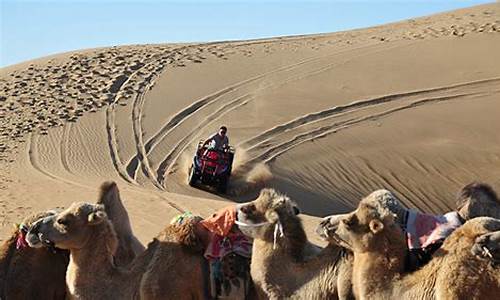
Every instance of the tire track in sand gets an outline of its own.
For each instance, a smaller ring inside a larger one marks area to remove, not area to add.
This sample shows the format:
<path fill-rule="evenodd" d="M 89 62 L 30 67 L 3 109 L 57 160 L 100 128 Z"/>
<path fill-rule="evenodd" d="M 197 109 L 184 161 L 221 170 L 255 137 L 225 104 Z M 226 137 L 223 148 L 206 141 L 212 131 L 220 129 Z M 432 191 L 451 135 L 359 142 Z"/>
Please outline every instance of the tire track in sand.
<path fill-rule="evenodd" d="M 424 105 L 449 101 L 456 99 L 461 99 L 488 95 L 499 92 L 499 90 L 487 93 L 475 92 L 477 93 L 466 93 L 444 96 L 425 98 L 411 102 L 411 103 L 393 108 L 382 112 L 357 118 L 339 122 L 317 128 L 295 136 L 288 140 L 270 148 L 255 157 L 248 160 L 247 163 L 252 164 L 259 162 L 269 163 L 279 156 L 304 143 L 316 139 L 335 133 L 341 130 L 348 129 L 363 122 L 376 120 L 395 113 L 401 111 L 410 109 Z"/>
<path fill-rule="evenodd" d="M 130 178 L 126 170 L 119 157 L 118 150 L 118 145 L 116 135 L 114 108 L 115 104 L 113 103 L 108 106 L 106 110 L 106 130 L 108 138 L 108 143 L 110 154 L 112 161 L 113 165 L 119 176 L 123 178 L 126 181 L 133 184 L 137 184 L 134 179 Z"/>
<path fill-rule="evenodd" d="M 129 75 L 126 80 L 120 83 L 116 88 L 116 93 L 111 103 L 106 107 L 106 131 L 108 138 L 108 145 L 112 162 L 115 169 L 121 178 L 130 183 L 137 184 L 134 178 L 129 175 L 125 166 L 122 162 L 119 155 L 117 138 L 116 136 L 115 113 L 115 108 L 123 90 L 124 90 L 127 85 L 132 85 L 133 80 L 141 76 L 144 69 L 146 69 L 161 60 L 168 59 L 162 57 L 162 53 L 153 56 L 139 68 Z M 134 131 L 134 136 L 142 138 L 142 131 L 138 132 Z M 185 48 L 186 46 L 169 50 L 169 53 L 176 53 L 178 49 Z M 146 92 L 144 90 L 141 94 Z"/>
<path fill-rule="evenodd" d="M 337 114 L 344 113 L 348 113 L 356 110 L 365 109 L 378 105 L 392 102 L 406 97 L 424 95 L 436 92 L 448 91 L 462 87 L 468 87 L 477 85 L 481 86 L 493 82 L 499 82 L 500 78 L 492 78 L 488 79 L 445 86 L 408 92 L 382 96 L 365 100 L 355 101 L 344 106 L 337 106 L 327 110 L 308 114 L 304 117 L 300 117 L 287 123 L 282 126 L 278 126 L 263 134 L 247 140 L 247 146 L 251 145 L 249 141 L 254 141 L 254 144 L 249 149 L 255 148 L 256 146 L 264 144 L 272 136 L 293 130 L 304 125 L 328 119 Z M 208 118 L 202 121 L 198 127 L 197 127 L 186 136 L 170 151 L 162 162 L 157 170 L 157 176 L 161 185 L 165 187 L 165 180 L 180 157 L 182 152 L 189 146 L 188 139 L 192 144 L 194 133 L 196 132 L 207 124 L 223 116 L 227 111 L 222 111 L 217 118 Z M 350 124 L 350 122 L 355 122 L 359 119 L 354 118 L 346 121 L 334 123 L 335 127 L 344 124 Z M 246 162 L 251 164 L 262 161 L 262 157 L 259 156 Z M 325 130 L 325 126 L 319 129 Z M 241 106 L 247 102 L 239 104 Z"/>
<path fill-rule="evenodd" d="M 136 149 L 136 155 L 130 159 L 125 168 L 128 177 L 135 181 L 139 167 L 140 166 L 145 176 L 159 189 L 164 189 L 158 183 L 148 160 L 147 155 L 148 143 L 145 144 L 143 139 L 142 122 L 143 109 L 145 101 L 145 95 L 152 87 L 155 83 L 155 80 L 164 72 L 168 65 L 174 61 L 174 57 L 180 53 L 181 51 L 195 47 L 201 47 L 198 45 L 193 45 L 189 46 L 185 46 L 172 49 L 167 56 L 166 56 L 161 59 L 169 61 L 163 68 L 161 71 L 156 74 L 151 74 L 147 79 L 147 83 L 143 90 L 134 97 L 132 112 L 132 123 Z M 144 66 L 146 68 L 151 65 L 154 65 L 155 61 L 154 61 Z M 185 54 L 180 60 L 181 60 L 187 55 Z"/>
<path fill-rule="evenodd" d="M 429 89 L 424 89 L 407 92 L 399 93 L 363 100 L 355 101 L 345 105 L 339 105 L 325 110 L 304 115 L 288 122 L 274 127 L 261 134 L 255 136 L 241 142 L 238 146 L 248 150 L 256 147 L 283 133 L 311 123 L 331 117 L 341 113 L 353 111 L 375 105 L 383 104 L 408 97 L 428 94 L 438 92 L 450 91 L 461 88 L 468 87 L 475 87 L 491 83 L 500 82 L 500 78 L 490 78 L 488 79 L 480 80 L 469 82 L 455 84 L 447 86 L 434 87 Z"/>
<path fill-rule="evenodd" d="M 180 157 L 182 153 L 189 145 L 189 144 L 194 142 L 193 136 L 195 136 L 195 133 L 208 124 L 218 119 L 227 113 L 241 106 L 246 104 L 255 97 L 255 93 L 270 88 L 277 88 L 288 83 L 306 78 L 320 73 L 339 65 L 360 57 L 382 51 L 377 49 L 347 59 L 339 62 L 337 61 L 329 64 L 323 65 L 311 71 L 301 74 L 293 73 L 292 76 L 278 83 L 274 83 L 262 86 L 255 90 L 242 96 L 236 100 L 224 106 L 208 116 L 194 129 L 178 143 L 174 147 L 165 157 L 160 164 L 156 171 L 158 183 L 164 187 L 166 178 Z M 243 102 L 239 102 L 239 100 L 248 97 L 248 99 Z M 340 52 L 333 54 L 327 56 L 329 57 L 340 54 Z M 176 124 L 173 129 L 179 126 L 181 124 Z M 397 45 L 391 48 L 401 47 Z M 361 46 L 359 49 L 365 50 Z M 287 71 L 291 69 L 287 67 Z M 320 58 L 326 58 L 324 56 Z"/>
<path fill-rule="evenodd" d="M 67 123 L 64 127 L 62 136 L 62 140 L 60 146 L 61 164 L 62 162 L 63 167 L 68 173 L 73 174 L 73 173 L 70 168 L 67 157 L 67 152 L 69 140 L 70 130 L 71 132 L 72 125 L 71 123 Z"/>
<path fill-rule="evenodd" d="M 38 140 L 39 136 L 35 133 L 30 133 L 27 139 L 26 146 L 26 153 L 30 166 L 37 171 L 47 177 L 53 180 L 66 183 L 72 185 L 85 188 L 91 188 L 73 181 L 68 180 L 51 173 L 43 168 L 40 164 L 38 160 Z"/>
<path fill-rule="evenodd" d="M 359 48 L 340 51 L 332 54 L 324 55 L 310 58 L 260 74 L 251 78 L 241 81 L 202 98 L 196 101 L 169 119 L 162 128 L 158 131 L 142 146 L 137 149 L 137 154 L 128 161 L 126 169 L 130 177 L 134 179 L 136 178 L 137 171 L 142 161 L 146 161 L 149 153 L 167 136 L 189 118 L 194 116 L 198 111 L 207 108 L 211 105 L 215 105 L 223 101 L 222 97 L 229 96 L 232 92 L 236 92 L 241 89 L 246 88 L 253 83 L 263 80 L 273 75 L 286 71 L 292 71 L 299 67 L 309 63 L 313 63 L 336 56 L 348 51 L 370 49 L 370 46 L 357 47 Z M 314 71 L 320 72 L 333 66 L 339 63 L 334 63 L 323 66 Z M 145 175 L 151 179 L 151 170 L 143 170 Z M 158 182 L 164 180 L 160 178 L 157 182 L 152 182 L 157 186 Z M 360 56 L 375 52 L 371 51 Z M 139 109 L 142 111 L 142 107 Z"/>
<path fill-rule="evenodd" d="M 175 162 L 178 159 L 182 152 L 184 150 L 190 145 L 195 138 L 194 138 L 198 133 L 200 129 L 206 126 L 206 122 L 210 123 L 218 119 L 222 116 L 231 111 L 241 106 L 246 104 L 250 101 L 251 97 L 247 95 L 244 95 L 229 103 L 222 107 L 218 110 L 213 113 L 208 117 L 201 122 L 197 127 L 192 130 L 178 143 L 174 147 L 165 157 L 163 161 L 159 165 L 156 172 L 157 179 L 159 184 L 165 189 L 164 181 L 165 183 L 166 173 L 168 173 Z"/>

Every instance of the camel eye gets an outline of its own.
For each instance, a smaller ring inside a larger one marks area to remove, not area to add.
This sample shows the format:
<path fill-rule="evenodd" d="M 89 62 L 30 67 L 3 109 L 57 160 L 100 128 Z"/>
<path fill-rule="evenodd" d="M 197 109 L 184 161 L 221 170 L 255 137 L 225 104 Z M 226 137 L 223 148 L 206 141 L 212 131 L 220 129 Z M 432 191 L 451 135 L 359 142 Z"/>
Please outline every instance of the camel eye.
<path fill-rule="evenodd" d="M 256 209 L 255 205 L 253 204 L 248 204 L 250 205 L 246 205 L 242 207 L 241 206 L 241 211 L 242 211 L 246 214 L 250 214 L 254 212 Z"/>
<path fill-rule="evenodd" d="M 66 226 L 70 223 L 69 222 L 67 219 L 59 218 L 58 220 L 57 218 L 57 223 L 60 225 Z"/>
<path fill-rule="evenodd" d="M 346 219 L 343 219 L 342 221 L 347 228 L 349 229 L 353 228 L 351 227 L 357 224 L 357 219 L 355 215 L 352 216 Z"/>

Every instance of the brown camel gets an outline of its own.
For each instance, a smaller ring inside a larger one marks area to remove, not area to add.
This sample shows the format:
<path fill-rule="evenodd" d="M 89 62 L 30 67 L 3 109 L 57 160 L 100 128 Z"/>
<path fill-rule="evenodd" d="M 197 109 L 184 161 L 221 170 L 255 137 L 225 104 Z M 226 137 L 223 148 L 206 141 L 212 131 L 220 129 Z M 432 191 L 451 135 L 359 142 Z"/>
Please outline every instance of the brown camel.
<path fill-rule="evenodd" d="M 477 182 L 472 182 L 461 189 L 456 199 L 457 207 L 456 211 L 464 221 L 466 221 L 476 217 L 485 216 L 500 219 L 500 201 L 495 191 L 488 184 Z M 394 214 L 396 222 L 403 228 L 405 227 L 404 221 L 407 210 L 393 194 L 385 193 L 385 190 L 380 190 L 380 192 L 374 192 L 364 201 L 370 201 L 371 205 L 390 210 Z M 317 229 L 317 233 L 327 240 L 329 237 L 325 235 L 325 228 L 329 231 L 334 231 L 340 220 L 348 214 L 339 214 L 325 217 Z"/>
<path fill-rule="evenodd" d="M 66 281 L 69 297 L 76 299 L 204 299 L 203 278 L 200 265 L 204 262 L 201 253 L 201 243 L 194 233 L 195 221 L 187 221 L 180 225 L 170 225 L 155 239 L 148 245 L 147 249 L 125 268 L 116 266 L 113 261 L 113 255 L 116 249 L 118 241 L 114 228 L 107 216 L 102 205 L 97 205 L 85 203 L 75 203 L 57 215 L 45 218 L 35 223 L 28 234 L 40 236 L 42 240 L 49 241 L 59 248 L 70 250 L 70 261 L 66 274 Z"/>
<path fill-rule="evenodd" d="M 23 227 L 16 229 L 0 248 L 0 299 L 65 299 L 66 289 L 64 281 L 65 274 L 69 258 L 69 253 L 63 250 L 49 249 L 48 247 L 36 248 L 31 248 L 24 244 L 24 235 L 32 224 L 39 219 L 56 213 L 54 210 L 42 213 L 34 214 L 26 218 L 22 221 Z"/>
<path fill-rule="evenodd" d="M 345 286 L 341 283 L 337 284 L 344 279 L 337 274 L 350 273 L 343 269 L 351 267 L 339 246 L 331 244 L 324 249 L 320 249 L 308 242 L 301 220 L 297 215 L 299 211 L 295 204 L 287 197 L 271 189 L 263 189 L 257 199 L 238 207 L 238 224 L 241 231 L 254 239 L 251 263 L 251 272 L 252 278 L 261 296 L 272 299 L 294 298 L 307 299 L 336 299 L 339 293 L 341 298 L 349 298 L 350 288 L 338 291 L 337 286 Z"/>
<path fill-rule="evenodd" d="M 26 247 L 24 236 L 35 221 L 48 216 L 56 214 L 56 210 L 32 215 L 26 218 L 21 222 L 22 226 L 16 229 L 0 248 L 0 299 L 64 299 L 66 291 L 65 275 L 69 259 L 69 251 L 46 246 L 38 237 L 32 235 L 29 241 L 32 247 Z M 139 253 L 143 252 L 144 248 L 132 233 L 128 216 L 120 198 L 118 188 L 114 182 L 105 182 L 100 189 L 100 193 L 97 203 L 103 204 L 107 213 L 112 219 L 113 223 L 118 230 L 119 246 L 114 258 L 117 265 L 125 265 L 131 262 Z"/>
<path fill-rule="evenodd" d="M 483 183 L 473 182 L 463 187 L 459 193 L 457 199 L 457 211 L 461 218 L 465 221 L 478 216 L 487 216 L 496 218 L 500 218 L 500 202 L 494 190 L 487 184 Z M 401 228 L 405 228 L 405 215 L 407 210 L 392 193 L 386 193 L 383 189 L 378 192 L 373 193 L 365 199 L 366 203 L 379 208 L 387 209 L 395 216 L 395 221 Z M 488 235 L 482 238 L 478 238 L 475 244 L 475 253 L 479 256 L 486 256 L 494 264 L 500 263 L 500 244 L 494 242 L 500 241 L 500 232 L 498 236 Z M 324 218 L 317 228 L 317 233 L 326 240 L 332 242 L 336 242 L 327 233 L 334 232 L 339 224 L 340 220 L 349 214 L 339 214 Z M 407 272 L 414 268 L 416 258 L 412 256 L 408 258 L 405 270 Z M 349 278 L 351 278 L 353 274 L 344 274 L 343 278 L 347 278 L 344 282 L 346 287 L 351 286 Z"/>
<path fill-rule="evenodd" d="M 389 191 L 376 191 L 362 200 L 356 210 L 342 219 L 339 223 L 335 232 L 329 235 L 335 237 L 340 244 L 354 253 L 353 268 L 353 287 L 356 298 L 365 299 L 495 299 L 500 293 L 500 271 L 491 264 L 489 260 L 474 255 L 472 249 L 477 238 L 488 233 L 500 230 L 500 220 L 487 217 L 480 217 L 470 220 L 456 230 L 448 237 L 429 263 L 417 271 L 409 274 L 403 274 L 406 255 L 406 239 L 399 225 L 395 222 L 393 213 L 386 208 L 373 204 L 373 194 L 378 195 L 382 193 L 389 197 L 393 197 Z"/>

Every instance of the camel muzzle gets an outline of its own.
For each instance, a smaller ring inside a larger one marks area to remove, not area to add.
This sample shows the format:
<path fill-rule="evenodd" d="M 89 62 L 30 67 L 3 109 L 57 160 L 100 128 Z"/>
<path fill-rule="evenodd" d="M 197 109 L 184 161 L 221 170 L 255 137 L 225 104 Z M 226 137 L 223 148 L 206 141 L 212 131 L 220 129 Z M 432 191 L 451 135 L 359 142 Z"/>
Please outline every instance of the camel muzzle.
<path fill-rule="evenodd" d="M 341 247 L 342 247 L 348 250 L 352 250 L 352 248 L 350 244 L 339 236 L 336 232 L 338 228 L 338 224 L 332 225 L 332 224 L 329 219 L 326 218 L 321 221 L 316 230 L 317 234 L 319 234 L 323 239 L 332 241 Z"/>

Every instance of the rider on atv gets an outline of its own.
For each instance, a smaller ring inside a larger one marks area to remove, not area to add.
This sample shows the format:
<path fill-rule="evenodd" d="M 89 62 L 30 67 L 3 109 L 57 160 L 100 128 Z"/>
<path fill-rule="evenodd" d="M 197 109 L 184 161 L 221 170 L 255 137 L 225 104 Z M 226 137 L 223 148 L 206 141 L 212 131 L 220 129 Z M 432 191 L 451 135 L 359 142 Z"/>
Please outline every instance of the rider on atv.
<path fill-rule="evenodd" d="M 221 126 L 218 132 L 209 137 L 203 144 L 203 148 L 207 147 L 215 150 L 222 151 L 228 147 L 229 145 L 229 141 L 227 135 L 226 136 L 227 131 L 227 127 L 225 126 Z"/>
<path fill-rule="evenodd" d="M 226 126 L 221 126 L 218 132 L 209 137 L 207 140 L 199 143 L 192 163 L 188 172 L 188 184 L 191 186 L 197 186 L 199 182 L 216 188 L 218 192 L 225 193 L 227 188 L 229 177 L 231 176 L 233 157 L 234 159 L 234 151 L 229 144 L 228 136 L 226 136 L 227 130 Z"/>

